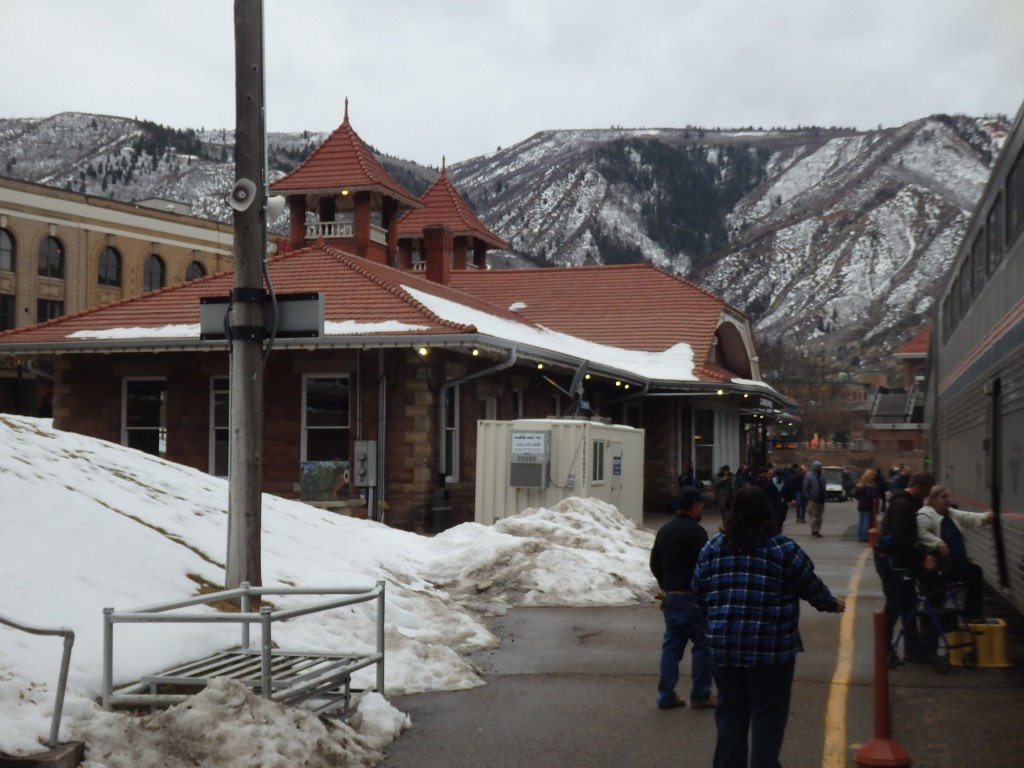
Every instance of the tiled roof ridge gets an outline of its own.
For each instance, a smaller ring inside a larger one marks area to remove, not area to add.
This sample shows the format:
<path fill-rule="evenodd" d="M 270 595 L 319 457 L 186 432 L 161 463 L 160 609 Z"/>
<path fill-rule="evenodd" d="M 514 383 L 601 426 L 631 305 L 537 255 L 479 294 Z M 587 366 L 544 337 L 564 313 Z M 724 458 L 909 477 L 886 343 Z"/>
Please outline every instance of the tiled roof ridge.
<path fill-rule="evenodd" d="M 317 241 L 323 252 L 343 264 L 350 270 L 369 280 L 400 300 L 418 309 L 443 326 L 472 333 L 477 331 L 476 326 L 457 323 L 440 317 L 399 286 L 382 278 L 364 266 L 372 262 L 349 254 Z"/>
<path fill-rule="evenodd" d="M 641 269 L 647 269 L 660 272 L 666 276 L 696 289 L 709 298 L 714 300 L 716 304 L 723 305 L 727 304 L 724 299 L 690 279 L 671 273 L 665 268 L 650 262 L 630 264 L 615 264 L 609 265 L 599 264 L 589 265 L 544 267 L 539 270 L 502 270 L 502 274 L 511 276 L 519 273 L 528 276 L 539 271 L 545 274 L 551 274 L 556 272 L 569 273 L 578 273 L 582 271 L 593 272 L 624 271 L 635 271 Z"/>

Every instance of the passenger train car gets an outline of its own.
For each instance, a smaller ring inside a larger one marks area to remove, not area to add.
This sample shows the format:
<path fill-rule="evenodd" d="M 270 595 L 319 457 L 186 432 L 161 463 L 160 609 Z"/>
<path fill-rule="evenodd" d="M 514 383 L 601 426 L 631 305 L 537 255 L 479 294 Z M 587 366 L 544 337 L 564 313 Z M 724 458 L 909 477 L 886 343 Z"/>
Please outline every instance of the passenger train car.
<path fill-rule="evenodd" d="M 936 301 L 931 341 L 926 422 L 930 423 L 931 468 L 959 508 L 975 510 L 998 510 L 993 525 L 965 531 L 970 558 L 983 567 L 986 581 L 1001 592 L 1018 610 L 1024 612 L 1024 110 L 1021 106 L 971 220 L 948 277 Z"/>

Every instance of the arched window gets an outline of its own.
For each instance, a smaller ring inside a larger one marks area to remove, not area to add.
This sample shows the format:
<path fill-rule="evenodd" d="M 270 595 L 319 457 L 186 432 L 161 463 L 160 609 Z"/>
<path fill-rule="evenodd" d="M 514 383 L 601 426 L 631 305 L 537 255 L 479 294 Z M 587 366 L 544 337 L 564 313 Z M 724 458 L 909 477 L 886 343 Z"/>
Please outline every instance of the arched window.
<path fill-rule="evenodd" d="M 121 286 L 121 257 L 117 249 L 107 245 L 100 253 L 98 265 L 98 281 L 99 285 L 104 286 L 117 287 Z"/>
<path fill-rule="evenodd" d="M 16 265 L 16 252 L 14 238 L 8 230 L 4 229 L 0 229 L 0 271 L 14 272 Z"/>
<path fill-rule="evenodd" d="M 165 281 L 165 265 L 161 258 L 155 254 L 150 254 L 146 259 L 144 265 L 143 290 L 145 292 L 156 290 L 164 287 Z"/>
<path fill-rule="evenodd" d="M 201 278 L 207 275 L 205 266 L 200 261 L 192 261 L 187 267 L 184 280 L 189 281 Z"/>
<path fill-rule="evenodd" d="M 63 279 L 64 251 L 63 246 L 57 238 L 51 236 L 43 240 L 39 247 L 38 258 L 38 275 L 44 277 Z"/>

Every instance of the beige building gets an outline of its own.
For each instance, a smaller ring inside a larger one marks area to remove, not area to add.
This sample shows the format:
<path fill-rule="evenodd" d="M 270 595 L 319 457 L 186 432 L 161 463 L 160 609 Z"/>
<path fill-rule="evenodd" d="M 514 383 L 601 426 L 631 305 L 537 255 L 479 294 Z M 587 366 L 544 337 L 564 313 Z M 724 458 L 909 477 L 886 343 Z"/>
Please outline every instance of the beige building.
<path fill-rule="evenodd" d="M 229 269 L 232 265 L 233 227 L 183 214 L 179 203 L 175 206 L 125 203 L 0 177 L 0 332 L 23 327 Z M 45 413 L 49 389 L 43 369 L 23 367 L 20 360 L 7 359 L 0 368 L 0 412 Z"/>

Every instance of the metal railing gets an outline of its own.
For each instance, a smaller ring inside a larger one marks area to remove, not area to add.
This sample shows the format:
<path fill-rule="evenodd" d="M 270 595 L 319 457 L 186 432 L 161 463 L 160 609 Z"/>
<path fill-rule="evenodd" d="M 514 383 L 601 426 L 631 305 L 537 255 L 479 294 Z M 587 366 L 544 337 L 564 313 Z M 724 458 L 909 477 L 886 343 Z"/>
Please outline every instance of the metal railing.
<path fill-rule="evenodd" d="M 352 239 L 354 235 L 354 224 L 350 221 L 322 221 L 320 222 L 312 222 L 305 224 L 305 238 L 313 240 L 320 238 L 329 239 L 335 238 L 340 239 Z M 371 223 L 370 228 L 370 240 L 382 245 L 387 245 L 387 229 Z"/>
<path fill-rule="evenodd" d="M 334 671 L 339 675 L 376 664 L 376 691 L 384 693 L 384 612 L 385 584 L 379 580 L 373 588 L 330 587 L 286 588 L 254 587 L 245 582 L 238 588 L 216 592 L 189 599 L 122 611 L 104 607 L 102 703 L 105 710 L 109 710 L 115 705 L 165 705 L 185 697 L 154 694 L 143 695 L 119 694 L 113 690 L 113 630 L 116 623 L 223 623 L 240 625 L 240 647 L 243 652 L 250 651 L 250 625 L 257 624 L 261 627 L 259 687 L 263 698 L 279 700 L 300 698 L 316 685 L 322 685 L 323 680 L 319 678 L 299 684 L 290 684 L 283 692 L 281 681 L 273 679 L 272 627 L 274 623 L 376 599 L 376 653 L 361 656 L 341 657 L 348 662 Z M 252 610 L 252 598 L 277 595 L 344 595 L 339 597 L 284 610 L 275 610 L 263 605 L 257 613 Z M 168 613 L 183 608 L 238 598 L 241 612 L 223 613 Z"/>
<path fill-rule="evenodd" d="M 0 614 L 0 623 L 30 634 L 42 636 L 58 636 L 63 637 L 63 651 L 55 703 L 47 746 L 53 748 L 59 745 L 59 732 L 68 675 L 71 654 L 75 635 L 74 631 L 66 627 L 54 628 L 42 628 L 18 622 Z"/>

